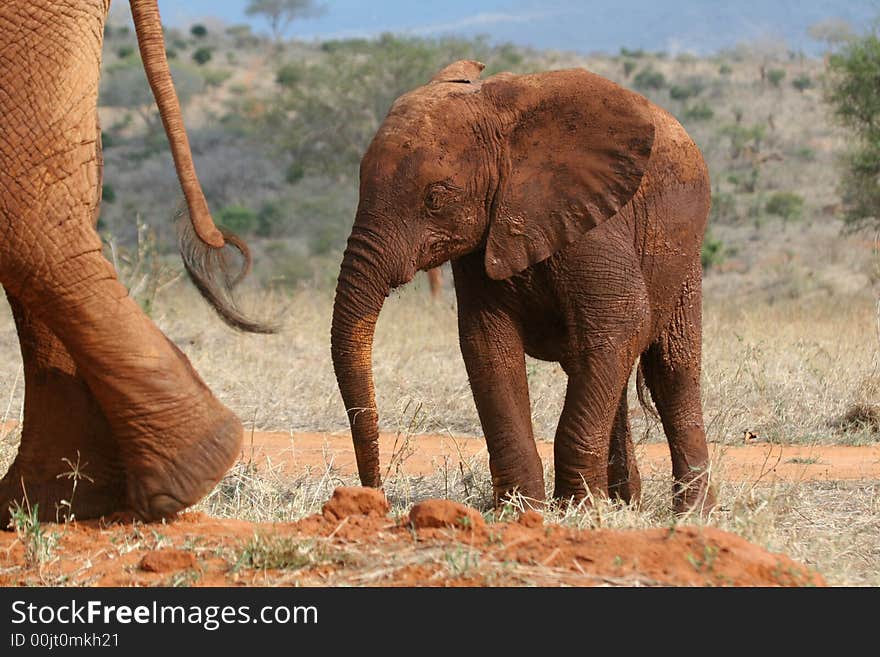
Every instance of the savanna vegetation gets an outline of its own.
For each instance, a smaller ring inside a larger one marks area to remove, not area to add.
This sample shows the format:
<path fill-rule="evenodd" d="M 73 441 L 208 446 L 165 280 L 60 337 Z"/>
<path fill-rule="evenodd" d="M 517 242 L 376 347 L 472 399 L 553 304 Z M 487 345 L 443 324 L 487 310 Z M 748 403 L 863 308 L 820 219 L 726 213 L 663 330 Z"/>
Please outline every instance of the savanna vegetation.
<path fill-rule="evenodd" d="M 347 422 L 333 377 L 328 341 L 332 290 L 356 205 L 359 158 L 394 99 L 456 59 L 479 59 L 488 65 L 483 75 L 582 66 L 639 91 L 677 116 L 702 149 L 713 181 L 712 217 L 704 245 L 704 407 L 709 441 L 734 446 L 747 430 L 769 442 L 872 444 L 880 437 L 880 362 L 876 293 L 880 278 L 873 231 L 880 199 L 880 103 L 876 86 L 880 57 L 876 34 L 859 37 L 835 23 L 817 27 L 814 36 L 829 45 L 825 60 L 786 50 L 784 44 L 752 43 L 706 57 L 626 49 L 614 54 L 581 55 L 497 45 L 486 39 L 424 39 L 385 35 L 375 39 L 304 43 L 284 40 L 283 23 L 269 39 L 242 25 L 201 24 L 166 31 L 168 52 L 201 179 L 217 221 L 244 235 L 254 249 L 256 284 L 243 292 L 245 309 L 280 320 L 280 336 L 237 335 L 221 325 L 188 288 L 175 252 L 172 216 L 179 191 L 161 124 L 142 74 L 133 33 L 121 23 L 107 28 L 100 111 L 106 162 L 103 211 L 99 228 L 130 292 L 185 352 L 208 383 L 242 418 L 249 429 L 347 431 Z M 481 435 L 458 347 L 453 295 L 447 290 L 440 303 L 432 303 L 419 280 L 390 299 L 378 325 L 374 354 L 377 398 L 384 429 L 411 436 L 423 432 Z M 765 481 L 721 491 L 726 505 L 709 521 L 821 569 L 833 583 L 876 583 L 880 529 L 875 483 L 782 486 Z M 202 505 L 211 513 L 264 520 L 302 517 L 342 479 L 329 466 L 319 481 L 282 479 L 238 467 Z M 488 511 L 488 472 L 483 461 L 459 477 L 390 481 L 395 496 L 407 503 L 425 494 L 456 497 Z M 606 506 L 560 519 L 581 526 L 634 526 L 673 522 L 666 508 L 667 478 L 647 480 L 648 503 L 642 512 Z M 536 435 L 551 440 L 566 388 L 556 365 L 528 361 Z M 4 420 L 19 417 L 22 389 L 14 328 L 6 308 L 0 328 L 0 371 L 7 382 Z M 661 427 L 639 411 L 631 393 L 633 434 L 639 442 L 664 440 Z M 9 463 L 16 447 L 14 430 L 0 436 L 0 467 Z"/>

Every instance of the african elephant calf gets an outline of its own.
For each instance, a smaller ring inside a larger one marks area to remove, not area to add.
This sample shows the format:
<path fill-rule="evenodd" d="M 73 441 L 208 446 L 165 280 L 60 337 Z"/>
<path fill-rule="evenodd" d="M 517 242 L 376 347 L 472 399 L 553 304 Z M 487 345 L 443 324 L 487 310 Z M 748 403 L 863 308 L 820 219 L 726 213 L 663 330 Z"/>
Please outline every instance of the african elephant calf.
<path fill-rule="evenodd" d="M 8 510 L 17 503 L 38 507 L 41 519 L 53 520 L 61 516 L 94 517 L 115 512 L 131 512 L 146 520 L 168 516 L 195 502 L 212 488 L 238 456 L 243 430 L 236 416 L 217 400 L 187 360 L 130 298 L 103 254 L 101 241 L 94 227 L 101 195 L 101 156 L 97 106 L 103 32 L 110 0 L 1 0 L 0 5 L 0 280 L 10 301 L 21 345 L 25 384 L 24 420 L 19 454 L 0 484 L 0 528 L 6 525 Z M 214 278 L 224 244 L 244 249 L 240 240 L 215 228 L 197 179 L 168 65 L 156 0 L 130 0 L 144 66 L 160 110 L 192 223 L 183 259 L 197 285 L 229 323 L 244 330 L 261 331 L 225 303 Z"/>
<path fill-rule="evenodd" d="M 534 441 L 524 355 L 560 363 L 569 380 L 554 447 L 556 497 L 580 499 L 590 492 L 636 499 L 641 489 L 628 425 L 626 385 L 638 357 L 667 436 L 672 457 L 675 509 L 708 508 L 714 501 L 707 480 L 708 457 L 700 399 L 701 323 L 701 244 L 710 206 L 710 182 L 699 150 L 674 117 L 644 98 L 581 68 L 521 76 L 503 73 L 481 81 L 482 63 L 461 60 L 440 71 L 428 84 L 402 96 L 394 104 L 361 161 L 359 206 L 339 275 L 332 322 L 332 356 L 339 387 L 349 416 L 361 483 L 380 486 L 377 417 L 371 367 L 371 350 L 376 320 L 389 290 L 411 280 L 416 272 L 451 260 L 458 305 L 460 345 L 488 448 L 494 490 L 499 499 L 515 490 L 538 501 L 545 496 L 542 467 Z"/>

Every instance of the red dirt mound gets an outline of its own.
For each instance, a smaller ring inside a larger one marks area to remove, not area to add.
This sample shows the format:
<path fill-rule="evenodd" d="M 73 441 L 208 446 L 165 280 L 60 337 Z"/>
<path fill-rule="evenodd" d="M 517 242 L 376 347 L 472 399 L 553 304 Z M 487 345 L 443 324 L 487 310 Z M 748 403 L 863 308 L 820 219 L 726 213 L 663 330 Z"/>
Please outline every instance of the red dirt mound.
<path fill-rule="evenodd" d="M 192 553 L 181 550 L 173 549 L 164 549 L 147 552 L 140 561 L 140 569 L 147 572 L 158 573 L 176 572 L 190 568 L 195 568 L 197 564 L 195 557 Z"/>
<path fill-rule="evenodd" d="M 485 521 L 479 512 L 474 509 L 450 500 L 431 499 L 415 504 L 409 512 L 410 523 L 417 529 L 428 528 L 442 528 L 447 527 L 480 531 L 484 530 L 486 525 Z"/>
<path fill-rule="evenodd" d="M 186 513 L 174 521 L 144 525 L 139 523 L 106 525 L 95 521 L 42 526 L 42 545 L 35 545 L 33 537 L 0 531 L 0 586 L 32 585 L 163 586 L 295 585 L 444 586 L 596 585 L 771 586 L 825 585 L 823 577 L 781 554 L 773 554 L 734 535 L 712 528 L 685 526 L 638 531 L 582 530 L 544 524 L 539 513 L 525 512 L 517 523 L 488 523 L 473 509 L 443 500 L 420 502 L 403 518 L 387 517 L 387 501 L 374 490 L 338 489 L 323 512 L 292 523 L 257 523 L 213 518 L 201 513 Z"/>
<path fill-rule="evenodd" d="M 322 512 L 325 517 L 331 520 L 340 520 L 355 515 L 363 515 L 368 516 L 373 515 L 384 516 L 390 511 L 390 506 L 382 490 L 360 487 L 338 487 L 334 491 L 330 500 L 323 505 Z"/>

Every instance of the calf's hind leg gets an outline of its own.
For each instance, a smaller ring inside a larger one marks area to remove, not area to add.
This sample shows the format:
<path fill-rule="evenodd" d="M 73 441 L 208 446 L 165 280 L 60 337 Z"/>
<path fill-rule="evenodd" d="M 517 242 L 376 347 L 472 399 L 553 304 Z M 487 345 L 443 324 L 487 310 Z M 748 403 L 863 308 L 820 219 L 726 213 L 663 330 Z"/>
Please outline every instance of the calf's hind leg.
<path fill-rule="evenodd" d="M 641 481 L 635 456 L 634 449 L 628 417 L 629 412 L 627 394 L 627 387 L 623 388 L 612 428 L 608 467 L 608 480 L 609 494 L 612 498 L 617 497 L 628 503 L 636 504 L 640 501 L 641 493 Z"/>
<path fill-rule="evenodd" d="M 674 482 L 673 506 L 677 513 L 693 510 L 708 512 L 715 504 L 714 494 L 709 484 L 709 459 L 702 413 L 700 386 L 701 354 L 701 284 L 700 273 L 698 269 L 687 280 L 670 324 L 655 342 L 641 355 L 645 379 L 660 416 L 670 448 Z"/>

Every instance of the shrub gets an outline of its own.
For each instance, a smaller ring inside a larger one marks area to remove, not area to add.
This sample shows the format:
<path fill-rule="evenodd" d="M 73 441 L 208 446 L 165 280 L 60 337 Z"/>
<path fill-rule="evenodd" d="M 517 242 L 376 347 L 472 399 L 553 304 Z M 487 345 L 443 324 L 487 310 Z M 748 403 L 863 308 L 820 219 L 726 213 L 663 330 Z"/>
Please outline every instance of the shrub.
<path fill-rule="evenodd" d="M 133 56 L 135 52 L 135 48 L 129 45 L 125 45 L 118 48 L 116 52 L 117 56 L 121 59 L 126 59 Z"/>
<path fill-rule="evenodd" d="M 781 69 L 772 69 L 767 72 L 767 80 L 775 87 L 779 87 L 782 80 L 785 78 L 786 74 L 785 70 Z"/>
<path fill-rule="evenodd" d="M 702 121 L 711 119 L 714 115 L 714 112 L 708 104 L 704 102 L 698 102 L 686 108 L 684 114 L 684 118 L 689 121 Z"/>
<path fill-rule="evenodd" d="M 295 64 L 286 64 L 277 70 L 275 79 L 276 83 L 285 88 L 297 88 L 303 77 L 302 66 Z"/>
<path fill-rule="evenodd" d="M 732 67 L 727 64 L 722 64 L 719 68 L 719 74 L 724 75 L 730 75 L 732 72 Z"/>
<path fill-rule="evenodd" d="M 169 60 L 178 58 L 178 54 L 176 50 L 172 49 L 166 49 L 166 56 Z"/>
<path fill-rule="evenodd" d="M 725 258 L 725 251 L 723 243 L 719 240 L 712 237 L 708 233 L 704 238 L 701 249 L 701 262 L 703 271 L 707 271 L 713 267 L 719 265 Z"/>
<path fill-rule="evenodd" d="M 231 205 L 223 208 L 217 213 L 218 223 L 222 226 L 231 230 L 236 233 L 247 234 L 254 232 L 258 225 L 258 218 L 256 213 L 250 209 L 242 206 Z"/>
<path fill-rule="evenodd" d="M 621 47 L 620 54 L 625 57 L 636 58 L 641 58 L 645 56 L 645 53 L 643 49 L 631 50 L 625 47 Z"/>
<path fill-rule="evenodd" d="M 791 220 L 800 218 L 803 212 L 804 200 L 800 195 L 790 192 L 777 192 L 770 196 L 765 205 L 765 210 L 768 214 L 775 215 L 782 217 L 786 222 Z"/>
<path fill-rule="evenodd" d="M 628 78 L 635 69 L 637 65 L 636 62 L 630 59 L 625 59 L 623 65 L 624 77 Z"/>
<path fill-rule="evenodd" d="M 112 186 L 108 184 L 104 184 L 102 188 L 102 202 L 109 203 L 111 204 L 115 202 L 117 197 L 115 190 Z"/>
<path fill-rule="evenodd" d="M 664 88 L 666 84 L 665 76 L 660 72 L 648 67 L 639 72 L 634 79 L 635 86 L 640 89 L 651 89 L 658 90 Z"/>
<path fill-rule="evenodd" d="M 800 92 L 813 87 L 812 80 L 809 75 L 805 74 L 801 74 L 792 80 L 792 86 Z"/>
<path fill-rule="evenodd" d="M 675 85 L 669 88 L 670 97 L 675 100 L 685 101 L 689 98 L 694 95 L 694 90 L 687 86 Z"/>
<path fill-rule="evenodd" d="M 208 29 L 204 25 L 200 24 L 196 24 L 191 27 L 190 31 L 191 35 L 195 37 L 200 39 L 206 37 L 208 33 Z"/>
<path fill-rule="evenodd" d="M 204 65 L 212 59 L 212 52 L 210 48 L 206 47 L 200 47 L 193 53 L 192 58 L 198 65 Z"/>
<path fill-rule="evenodd" d="M 285 173 L 285 179 L 288 184 L 295 184 L 301 180 L 302 180 L 305 174 L 305 169 L 302 163 L 298 162 L 294 162 L 289 165 Z"/>

